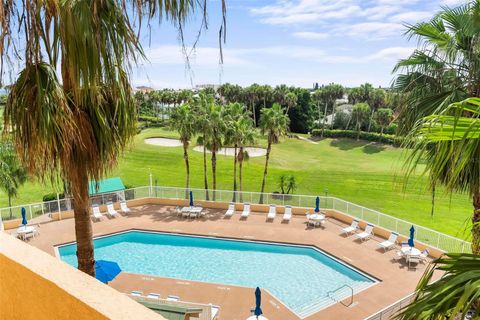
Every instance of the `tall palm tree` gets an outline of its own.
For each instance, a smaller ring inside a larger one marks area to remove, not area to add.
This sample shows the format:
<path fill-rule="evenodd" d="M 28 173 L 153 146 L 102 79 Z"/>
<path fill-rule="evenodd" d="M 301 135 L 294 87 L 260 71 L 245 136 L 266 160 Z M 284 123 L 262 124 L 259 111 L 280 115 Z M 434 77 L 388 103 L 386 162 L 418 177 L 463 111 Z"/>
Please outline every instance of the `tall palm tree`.
<path fill-rule="evenodd" d="M 0 66 L 8 62 L 10 56 L 18 58 L 23 64 L 17 78 L 12 84 L 4 114 L 6 128 L 13 128 L 12 137 L 21 161 L 29 172 L 43 178 L 59 173 L 69 182 L 74 199 L 75 236 L 76 234 L 78 269 L 95 276 L 92 230 L 89 211 L 88 183 L 90 179 L 98 181 L 115 165 L 117 157 L 135 133 L 135 106 L 128 74 L 131 64 L 144 56 L 139 40 L 141 24 L 136 24 L 137 31 L 130 21 L 149 20 L 157 16 L 173 23 L 181 33 L 186 20 L 198 9 L 206 16 L 206 1 L 189 0 L 125 2 L 117 0 L 93 1 L 89 0 L 57 1 L 48 0 L 17 6 L 10 1 L 1 7 L 0 22 L 2 31 L 0 35 Z M 225 15 L 225 4 L 222 0 L 222 10 Z"/>
<path fill-rule="evenodd" d="M 222 148 L 225 128 L 224 111 L 222 106 L 214 103 L 208 105 L 207 114 L 208 118 L 207 127 L 207 140 L 205 145 L 210 151 L 212 155 L 211 157 L 212 177 L 212 200 L 215 201 L 216 199 L 217 175 L 216 176 L 217 162 L 217 154 L 220 148 Z"/>
<path fill-rule="evenodd" d="M 267 134 L 267 148 L 265 164 L 263 177 L 261 189 L 261 193 L 259 203 L 263 203 L 263 197 L 268 169 L 268 165 L 269 161 L 272 144 L 275 144 L 279 142 L 280 137 L 284 136 L 287 133 L 290 120 L 289 120 L 288 116 L 284 113 L 280 104 L 276 103 L 270 108 L 263 108 L 261 111 L 260 126 L 262 134 Z"/>
<path fill-rule="evenodd" d="M 249 155 L 245 148 L 247 146 L 255 144 L 255 130 L 253 122 L 250 118 L 241 119 L 237 126 L 237 142 L 239 149 L 238 155 L 239 177 L 239 184 L 240 198 L 240 202 L 243 202 L 243 165 L 244 161 L 249 159 Z"/>
<path fill-rule="evenodd" d="M 286 112 L 284 112 L 288 115 L 289 110 L 297 105 L 297 99 L 298 101 L 297 95 L 293 92 L 288 92 L 285 97 L 285 103 L 287 107 Z"/>
<path fill-rule="evenodd" d="M 237 102 L 226 106 L 225 109 L 226 119 L 225 144 L 234 146 L 234 164 L 233 173 L 234 177 L 233 190 L 233 202 L 236 202 L 237 190 L 237 163 L 240 159 L 240 177 L 242 174 L 242 165 L 244 154 L 244 147 L 246 143 L 250 143 L 253 139 L 253 133 L 252 122 L 249 113 L 245 107 Z"/>
<path fill-rule="evenodd" d="M 357 134 L 357 140 L 358 142 L 360 138 L 360 134 L 362 126 L 368 121 L 370 114 L 370 106 L 366 103 L 358 103 L 353 107 L 352 112 L 352 120 L 353 118 L 356 124 Z"/>
<path fill-rule="evenodd" d="M 172 109 L 170 117 L 170 127 L 178 132 L 180 137 L 179 138 L 183 145 L 185 166 L 186 168 L 186 192 L 185 197 L 188 198 L 189 194 L 190 168 L 189 164 L 188 151 L 189 144 L 191 139 L 195 132 L 195 115 L 193 114 L 191 106 L 188 104 L 184 104 Z"/>

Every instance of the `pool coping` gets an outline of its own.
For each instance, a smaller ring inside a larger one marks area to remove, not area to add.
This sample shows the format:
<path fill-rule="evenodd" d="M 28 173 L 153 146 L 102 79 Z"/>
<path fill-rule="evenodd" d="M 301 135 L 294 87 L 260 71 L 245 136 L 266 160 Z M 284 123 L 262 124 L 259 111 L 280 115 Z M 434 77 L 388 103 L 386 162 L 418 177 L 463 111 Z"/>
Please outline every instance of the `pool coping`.
<path fill-rule="evenodd" d="M 382 281 L 382 280 L 362 270 L 350 263 L 312 244 L 304 244 L 288 242 L 280 242 L 265 240 L 258 240 L 233 237 L 228 237 L 213 235 L 203 235 L 179 232 L 162 231 L 134 228 L 130 228 L 121 231 L 102 234 L 93 236 L 93 240 L 134 232 L 183 236 L 197 238 L 201 238 L 221 240 L 227 240 L 239 242 L 256 243 L 271 245 L 287 246 L 304 248 L 308 249 L 312 249 L 343 265 L 348 268 L 372 281 L 371 284 L 354 293 L 354 295 L 360 294 L 362 292 L 373 287 Z M 261 289 L 266 291 L 287 309 L 300 319 L 304 319 L 338 303 L 346 299 L 348 297 L 342 297 L 338 301 L 328 296 L 333 302 L 302 316 L 288 306 L 280 299 L 273 294 L 266 288 Z M 195 280 L 160 276 L 156 276 L 167 279 L 188 281 L 192 281 L 211 284 L 237 287 L 244 288 L 251 288 L 245 286 Z M 61 257 L 58 249 L 62 247 L 71 245 L 76 243 L 76 241 L 71 241 L 69 242 L 57 244 L 53 246 L 55 257 L 61 260 Z M 339 286 L 336 290 L 340 289 L 343 286 Z"/>

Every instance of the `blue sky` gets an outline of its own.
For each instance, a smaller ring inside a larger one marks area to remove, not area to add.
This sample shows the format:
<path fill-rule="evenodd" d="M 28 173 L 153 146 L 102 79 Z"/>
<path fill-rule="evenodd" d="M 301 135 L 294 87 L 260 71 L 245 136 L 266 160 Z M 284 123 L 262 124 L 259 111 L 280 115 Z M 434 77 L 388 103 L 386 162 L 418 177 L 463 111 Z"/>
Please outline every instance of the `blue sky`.
<path fill-rule="evenodd" d="M 151 34 L 144 33 L 142 40 L 149 61 L 134 70 L 133 75 L 133 84 L 151 86 L 155 88 L 187 88 L 197 84 L 219 84 L 229 82 L 244 86 L 254 83 L 276 85 L 282 83 L 310 88 L 314 82 L 323 83 L 337 82 L 347 86 L 356 86 L 362 83 L 369 82 L 375 85 L 389 86 L 393 77 L 391 71 L 396 61 L 409 55 L 417 45 L 415 40 L 408 41 L 404 35 L 405 25 L 429 19 L 443 6 L 454 6 L 465 2 L 462 0 L 289 0 L 227 0 L 227 42 L 223 45 L 224 65 L 219 65 L 218 29 L 221 23 L 220 5 L 219 0 L 209 0 L 209 28 L 202 35 L 195 51 L 190 53 L 191 69 L 187 70 L 176 30 L 167 24 L 157 27 L 153 22 Z M 192 45 L 200 24 L 199 19 L 192 19 L 186 27 L 186 45 Z"/>

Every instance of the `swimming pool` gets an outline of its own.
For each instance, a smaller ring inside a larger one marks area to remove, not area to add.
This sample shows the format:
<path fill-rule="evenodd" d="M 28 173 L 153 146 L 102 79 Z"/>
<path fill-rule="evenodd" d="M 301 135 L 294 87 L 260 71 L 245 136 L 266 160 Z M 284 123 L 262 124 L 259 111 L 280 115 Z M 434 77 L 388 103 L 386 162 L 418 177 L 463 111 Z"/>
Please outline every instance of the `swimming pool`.
<path fill-rule="evenodd" d="M 316 249 L 311 247 L 259 242 L 235 240 L 141 231 L 129 231 L 100 238 L 94 240 L 96 259 L 108 260 L 117 262 L 123 271 L 134 273 L 250 287 L 258 286 L 266 289 L 302 318 L 318 311 L 335 302 L 329 295 L 339 300 L 348 296 L 349 292 L 344 290 L 334 291 L 345 285 L 349 285 L 356 293 L 374 284 L 376 280 Z M 76 267 L 76 244 L 58 246 L 58 252 L 62 260 Z"/>

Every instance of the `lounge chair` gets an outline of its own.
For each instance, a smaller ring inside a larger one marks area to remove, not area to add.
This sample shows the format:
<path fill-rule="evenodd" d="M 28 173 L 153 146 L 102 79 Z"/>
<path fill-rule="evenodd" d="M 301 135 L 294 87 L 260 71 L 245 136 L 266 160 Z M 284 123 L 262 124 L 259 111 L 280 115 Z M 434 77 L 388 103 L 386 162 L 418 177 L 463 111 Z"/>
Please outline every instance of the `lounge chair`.
<path fill-rule="evenodd" d="M 292 207 L 287 205 L 286 207 L 285 205 L 285 209 L 284 213 L 283 218 L 282 220 L 285 221 L 290 221 L 292 216 Z"/>
<path fill-rule="evenodd" d="M 166 300 L 169 301 L 179 301 L 179 297 L 174 295 L 169 295 Z"/>
<path fill-rule="evenodd" d="M 394 232 L 392 232 L 387 240 L 380 243 L 379 242 L 379 247 L 383 248 L 384 250 L 385 251 L 386 251 L 394 247 L 395 246 L 398 235 L 398 233 Z"/>
<path fill-rule="evenodd" d="M 416 256 L 410 255 L 407 260 L 409 269 L 410 269 L 412 264 L 417 265 L 420 261 L 420 256 Z"/>
<path fill-rule="evenodd" d="M 132 209 L 128 208 L 126 201 L 121 201 L 120 204 L 120 208 L 121 212 L 125 213 L 126 214 L 130 213 Z"/>
<path fill-rule="evenodd" d="M 427 259 L 429 255 L 429 251 L 426 249 L 420 254 L 419 259 L 420 257 L 420 262 L 425 263 L 425 262 Z"/>
<path fill-rule="evenodd" d="M 342 234 L 346 234 L 349 235 L 357 230 L 359 221 L 355 219 L 354 219 L 351 224 L 351 225 L 347 227 L 342 229 Z"/>
<path fill-rule="evenodd" d="M 100 209 L 98 205 L 93 205 L 92 207 L 92 211 L 94 219 L 99 220 L 103 217 L 103 216 L 100 211 Z"/>
<path fill-rule="evenodd" d="M 210 304 L 211 308 L 211 320 L 215 320 L 217 318 L 219 310 L 220 310 L 220 307 L 217 305 Z"/>
<path fill-rule="evenodd" d="M 368 239 L 373 235 L 373 231 L 374 225 L 369 223 L 369 224 L 366 225 L 365 231 L 355 235 L 357 239 L 364 241 Z"/>
<path fill-rule="evenodd" d="M 243 211 L 241 215 L 241 218 L 247 218 L 249 216 L 250 212 L 250 204 L 248 203 L 244 203 L 244 207 Z"/>
<path fill-rule="evenodd" d="M 143 296 L 143 292 L 141 291 L 131 291 L 131 296 L 141 297 Z"/>
<path fill-rule="evenodd" d="M 269 207 L 269 211 L 267 216 L 267 220 L 273 220 L 275 218 L 276 214 L 276 205 L 270 205 Z"/>
<path fill-rule="evenodd" d="M 160 294 L 156 293 L 149 293 L 147 296 L 147 298 L 152 299 L 158 299 L 160 298 Z"/>
<path fill-rule="evenodd" d="M 235 213 L 235 205 L 232 201 L 229 205 L 228 210 L 226 211 L 224 216 L 226 217 L 230 217 L 234 215 Z"/>
<path fill-rule="evenodd" d="M 119 213 L 115 210 L 112 202 L 108 202 L 107 205 L 107 212 L 109 216 L 114 217 Z"/>

